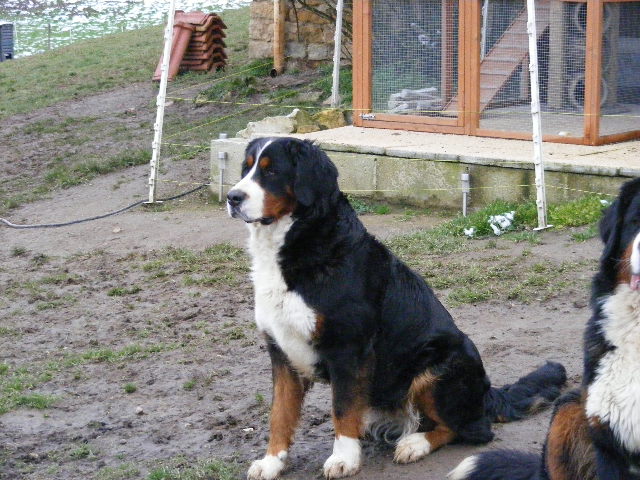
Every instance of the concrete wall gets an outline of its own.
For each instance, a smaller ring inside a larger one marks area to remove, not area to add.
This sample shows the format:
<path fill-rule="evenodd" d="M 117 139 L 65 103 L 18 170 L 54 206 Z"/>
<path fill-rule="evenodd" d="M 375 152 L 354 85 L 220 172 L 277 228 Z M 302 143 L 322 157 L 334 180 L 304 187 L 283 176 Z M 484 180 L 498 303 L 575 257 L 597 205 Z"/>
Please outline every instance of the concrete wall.
<path fill-rule="evenodd" d="M 483 206 L 497 199 L 519 201 L 535 199 L 535 175 L 533 169 L 521 163 L 469 157 L 455 160 L 447 159 L 411 158 L 377 154 L 374 150 L 370 153 L 335 151 L 324 149 L 338 168 L 340 189 L 353 194 L 378 198 L 393 202 L 401 202 L 418 206 L 461 208 L 462 196 L 460 185 L 460 174 L 469 171 L 471 178 L 471 208 Z M 587 192 L 615 192 L 628 177 L 610 176 L 606 172 L 602 174 L 586 173 L 565 168 L 551 168 L 545 172 L 548 202 L 553 203 L 579 198 Z M 231 186 L 239 180 L 241 165 L 248 140 L 233 138 L 212 141 L 211 166 L 212 190 L 217 196 L 218 188 L 218 152 L 223 151 L 228 155 L 225 183 Z"/>

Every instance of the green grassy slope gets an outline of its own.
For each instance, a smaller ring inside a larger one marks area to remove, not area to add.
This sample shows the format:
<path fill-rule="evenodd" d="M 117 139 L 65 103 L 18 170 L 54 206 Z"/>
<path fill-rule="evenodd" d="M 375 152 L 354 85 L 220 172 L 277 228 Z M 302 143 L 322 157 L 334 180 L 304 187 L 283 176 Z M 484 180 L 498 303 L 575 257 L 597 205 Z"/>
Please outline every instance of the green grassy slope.
<path fill-rule="evenodd" d="M 98 39 L 87 40 L 41 54 L 0 63 L 0 118 L 19 113 L 24 113 L 70 99 L 102 92 L 136 82 L 149 81 L 163 48 L 163 28 L 159 26 L 109 35 Z M 226 40 L 230 55 L 230 72 L 236 65 L 241 66 L 247 62 L 248 25 L 249 17 L 248 7 L 243 9 L 226 11 L 221 14 L 228 27 Z M 202 76 L 190 76 L 178 82 L 193 82 L 202 81 Z"/>

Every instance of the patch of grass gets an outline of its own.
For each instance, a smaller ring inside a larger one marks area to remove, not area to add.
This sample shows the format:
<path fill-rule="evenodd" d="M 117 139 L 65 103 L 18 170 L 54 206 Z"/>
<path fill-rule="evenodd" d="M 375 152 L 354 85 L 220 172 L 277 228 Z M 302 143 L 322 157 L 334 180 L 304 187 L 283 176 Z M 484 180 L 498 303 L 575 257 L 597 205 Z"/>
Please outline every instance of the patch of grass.
<path fill-rule="evenodd" d="M 53 361 L 17 368 L 1 367 L 8 364 L 0 364 L 0 415 L 12 410 L 20 406 L 31 406 L 35 408 L 46 408 L 56 399 L 50 396 L 33 393 L 25 393 L 51 380 L 55 374 L 69 369 L 73 369 L 80 365 L 103 362 L 112 363 L 145 358 L 151 354 L 174 350 L 179 345 L 171 344 L 156 344 L 146 345 L 132 344 L 119 350 L 103 349 L 94 349 L 83 352 L 66 355 Z"/>
<path fill-rule="evenodd" d="M 219 460 L 206 460 L 195 462 L 182 458 L 176 458 L 150 470 L 147 480 L 236 480 L 241 477 L 242 466 L 234 462 Z"/>
<path fill-rule="evenodd" d="M 434 229 L 422 231 L 411 234 L 398 236 L 387 242 L 388 246 L 398 255 L 404 260 L 411 264 L 412 262 L 412 257 L 428 254 L 434 254 L 453 253 L 463 251 L 469 249 L 469 241 L 463 237 L 452 235 L 446 228 L 438 227 Z"/>
<path fill-rule="evenodd" d="M 549 206 L 548 213 L 549 223 L 555 226 L 564 227 L 573 227 L 585 225 L 597 222 L 601 218 L 605 205 L 602 204 L 603 197 L 595 195 L 591 195 L 572 201 L 559 204 L 553 204 Z"/>
<path fill-rule="evenodd" d="M 15 407 L 22 407 L 38 409 L 46 409 L 50 407 L 56 400 L 56 398 L 52 396 L 34 393 L 30 394 L 18 395 L 15 399 Z M 0 402 L 0 412 L 2 411 L 2 407 Z"/>
<path fill-rule="evenodd" d="M 246 338 L 246 334 L 241 326 L 236 326 L 226 331 L 225 332 L 226 338 L 230 340 L 238 340 Z"/>
<path fill-rule="evenodd" d="M 27 253 L 27 249 L 25 247 L 19 246 L 15 246 L 13 247 L 12 247 L 10 255 L 13 257 L 23 256 Z"/>
<path fill-rule="evenodd" d="M 198 382 L 194 379 L 192 379 L 183 383 L 182 388 L 187 391 L 190 391 L 194 389 L 197 383 Z"/>
<path fill-rule="evenodd" d="M 64 296 L 56 299 L 49 300 L 44 302 L 38 302 L 36 305 L 36 310 L 41 311 L 47 310 L 54 309 L 72 304 L 76 302 L 76 298 L 69 295 Z"/>
<path fill-rule="evenodd" d="M 468 287 L 460 287 L 455 289 L 448 295 L 447 299 L 455 304 L 472 303 L 476 303 L 488 300 L 492 295 L 492 290 L 481 288 L 480 289 Z"/>
<path fill-rule="evenodd" d="M 515 212 L 513 225 L 509 230 L 519 230 L 537 227 L 537 212 L 535 203 L 531 202 L 520 204 L 498 200 L 483 208 L 470 214 L 466 217 L 459 217 L 442 226 L 453 235 L 464 236 L 464 229 L 475 228 L 475 237 L 493 236 L 493 232 L 488 222 L 489 217 L 493 215 L 500 215 L 511 211 Z M 603 197 L 591 195 L 576 200 L 555 204 L 549 204 L 548 209 L 548 222 L 558 228 L 581 226 L 595 222 L 601 217 L 604 206 L 601 201 Z M 527 238 L 527 241 L 531 241 L 532 236 Z"/>
<path fill-rule="evenodd" d="M 581 231 L 572 233 L 571 236 L 572 239 L 578 242 L 583 242 L 593 238 L 597 237 L 599 233 L 598 225 L 597 223 L 593 223 L 586 228 Z"/>
<path fill-rule="evenodd" d="M 257 79 L 268 77 L 273 67 L 273 62 L 265 59 L 258 59 L 246 65 L 242 68 L 243 74 L 230 76 L 224 72 L 217 74 L 221 79 L 217 81 L 214 76 L 214 84 L 210 87 L 199 94 L 199 98 L 206 101 L 241 101 L 245 100 L 252 95 L 258 93 L 257 84 Z"/>
<path fill-rule="evenodd" d="M 115 297 L 120 296 L 131 295 L 139 293 L 143 289 L 139 286 L 135 285 L 129 288 L 121 287 L 115 287 L 110 289 L 107 293 L 108 296 Z"/>
<path fill-rule="evenodd" d="M 50 257 L 49 256 L 45 254 L 39 253 L 40 254 L 35 254 L 31 259 L 31 263 L 36 266 L 41 266 L 49 262 L 50 261 Z"/>
<path fill-rule="evenodd" d="M 157 257 L 144 265 L 143 270 L 152 274 L 152 278 L 168 277 L 185 274 L 183 281 L 186 286 L 200 286 L 235 285 L 242 281 L 249 270 L 248 259 L 242 249 L 226 244 L 217 244 L 200 251 L 196 251 L 184 248 L 175 248 L 171 247 L 157 253 Z"/>
<path fill-rule="evenodd" d="M 69 457 L 75 460 L 79 460 L 97 456 L 97 450 L 93 449 L 90 445 L 86 444 L 82 444 L 69 452 Z"/>
<path fill-rule="evenodd" d="M 16 336 L 20 333 L 14 329 L 6 327 L 0 327 L 0 337 Z M 4 365 L 5 364 L 0 364 L 0 375 L 2 372 L 2 365 Z"/>
<path fill-rule="evenodd" d="M 97 473 L 96 480 L 125 480 L 139 477 L 141 471 L 135 465 L 129 464 L 123 464 L 116 467 L 104 467 L 100 469 Z"/>
<path fill-rule="evenodd" d="M 347 194 L 347 199 L 358 215 L 360 215 L 373 212 L 371 206 L 368 200 L 361 197 L 355 196 L 351 194 Z"/>
<path fill-rule="evenodd" d="M 587 273 L 592 265 L 588 262 L 556 264 L 550 261 L 544 261 L 533 263 L 524 263 L 521 257 L 491 254 L 491 250 L 499 252 L 496 239 L 489 240 L 495 244 L 487 251 L 487 246 L 456 235 L 450 230 L 450 225 L 444 225 L 431 230 L 398 237 L 388 242 L 389 247 L 417 272 L 423 275 L 425 279 L 434 289 L 445 290 L 445 299 L 452 305 L 468 303 L 476 303 L 493 299 L 509 299 L 528 303 L 532 301 L 543 301 L 559 294 L 563 290 L 580 282 L 566 280 L 572 276 L 567 273 L 582 269 Z M 450 255 L 452 252 L 469 251 L 479 251 L 477 258 L 471 262 L 460 262 Z M 515 232 L 516 239 L 531 242 L 528 235 L 521 235 L 529 232 Z M 521 253 L 525 257 L 533 254 L 530 249 L 526 249 Z"/>
<path fill-rule="evenodd" d="M 39 135 L 66 132 L 72 127 L 76 126 L 79 124 L 85 124 L 93 122 L 98 118 L 94 117 L 68 117 L 56 122 L 52 122 L 47 119 L 40 120 L 27 124 L 23 129 L 23 134 L 35 134 Z"/>
<path fill-rule="evenodd" d="M 391 207 L 387 205 L 378 205 L 374 206 L 373 211 L 375 214 L 382 215 L 389 214 L 391 211 Z"/>
<path fill-rule="evenodd" d="M 152 27 L 111 35 L 97 39 L 88 40 L 40 54 L 4 62 L 0 65 L 0 87 L 11 94 L 0 96 L 0 118 L 41 108 L 72 98 L 82 97 L 140 81 L 148 81 L 149 72 L 153 69 L 162 49 L 162 27 Z M 58 128 L 44 126 L 43 128 Z"/>
<path fill-rule="evenodd" d="M 340 67 L 340 83 L 339 88 L 340 104 L 344 106 L 350 106 L 352 103 L 353 81 L 351 67 Z M 333 65 L 328 64 L 320 66 L 320 70 L 323 76 L 319 81 L 315 82 L 314 87 L 322 91 L 322 98 L 326 98 L 331 95 L 333 80 L 332 76 L 333 72 Z"/>
<path fill-rule="evenodd" d="M 10 368 L 10 366 L 6 363 L 0 363 L 0 375 L 5 375 L 9 372 Z"/>
<path fill-rule="evenodd" d="M 123 388 L 125 392 L 125 393 L 129 394 L 133 393 L 137 391 L 137 387 L 135 384 L 131 383 L 126 383 Z"/>
<path fill-rule="evenodd" d="M 538 245 L 542 243 L 540 236 L 537 232 L 531 231 L 519 231 L 517 232 L 510 232 L 504 235 L 504 238 L 514 241 L 516 243 L 527 242 L 533 245 Z"/>
<path fill-rule="evenodd" d="M 148 150 L 135 150 L 130 152 L 125 152 L 105 160 L 94 159 L 85 161 L 71 166 L 65 165 L 59 165 L 48 171 L 44 177 L 45 185 L 45 189 L 62 188 L 67 188 L 84 183 L 100 175 L 113 172 L 125 168 L 133 166 L 147 164 L 151 158 L 151 152 Z"/>

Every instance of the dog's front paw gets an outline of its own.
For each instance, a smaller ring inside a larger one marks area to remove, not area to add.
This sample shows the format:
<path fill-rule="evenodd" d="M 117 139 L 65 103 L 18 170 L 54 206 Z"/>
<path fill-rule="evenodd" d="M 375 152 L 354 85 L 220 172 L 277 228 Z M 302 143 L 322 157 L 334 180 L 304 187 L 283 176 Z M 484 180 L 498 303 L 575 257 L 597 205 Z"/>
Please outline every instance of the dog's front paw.
<path fill-rule="evenodd" d="M 396 447 L 394 457 L 394 461 L 398 463 L 409 463 L 417 461 L 431 452 L 431 446 L 424 433 L 414 433 L 400 439 Z"/>
<path fill-rule="evenodd" d="M 353 438 L 341 436 L 335 439 L 334 443 L 333 454 L 324 462 L 324 474 L 327 479 L 332 479 L 341 478 L 353 475 L 360 469 L 361 461 L 361 449 L 359 440 Z"/>
<path fill-rule="evenodd" d="M 254 461 L 248 471 L 247 476 L 247 480 L 272 480 L 278 477 L 284 468 L 285 466 L 286 452 L 281 452 L 278 456 L 272 455 L 267 455 L 262 459 Z"/>

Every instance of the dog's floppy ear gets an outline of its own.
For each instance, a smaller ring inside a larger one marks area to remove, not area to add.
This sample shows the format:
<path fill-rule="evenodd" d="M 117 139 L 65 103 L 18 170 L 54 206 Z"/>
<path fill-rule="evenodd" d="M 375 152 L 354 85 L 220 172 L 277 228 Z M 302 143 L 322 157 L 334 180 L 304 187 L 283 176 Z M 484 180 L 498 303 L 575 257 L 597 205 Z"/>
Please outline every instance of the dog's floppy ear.
<path fill-rule="evenodd" d="M 616 253 L 619 248 L 620 238 L 624 224 L 624 218 L 627 209 L 635 195 L 640 194 L 640 179 L 636 179 L 624 184 L 621 188 L 619 196 L 605 212 L 599 224 L 600 237 L 605 245 L 602 256 L 603 260 L 611 258 L 616 255 Z"/>
<path fill-rule="evenodd" d="M 338 189 L 337 182 L 338 173 L 336 167 L 321 149 L 309 141 L 292 140 L 285 146 L 296 167 L 296 171 L 293 189 L 297 200 L 302 205 L 308 207 L 320 200 L 327 200 Z"/>
<path fill-rule="evenodd" d="M 602 256 L 604 258 L 611 256 L 617 248 L 617 241 L 622 225 L 624 213 L 624 209 L 621 203 L 621 199 L 618 198 L 605 210 L 603 218 L 599 221 L 599 231 L 601 239 L 605 246 Z"/>

